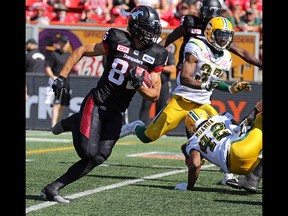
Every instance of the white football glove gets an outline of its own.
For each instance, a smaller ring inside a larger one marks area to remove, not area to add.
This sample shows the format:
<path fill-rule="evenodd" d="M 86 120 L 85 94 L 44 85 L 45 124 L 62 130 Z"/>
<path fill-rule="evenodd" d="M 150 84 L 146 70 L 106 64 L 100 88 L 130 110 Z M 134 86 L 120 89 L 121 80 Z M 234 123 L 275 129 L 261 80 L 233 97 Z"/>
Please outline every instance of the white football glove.
<path fill-rule="evenodd" d="M 239 135 L 240 136 L 243 134 L 247 133 L 251 128 L 252 127 L 248 125 L 248 123 L 247 119 L 245 119 L 239 124 L 240 130 L 241 131 Z"/>
<path fill-rule="evenodd" d="M 248 92 L 252 90 L 252 87 L 250 83 L 245 81 L 235 81 L 235 83 L 234 81 L 230 87 L 229 85 L 229 90 L 231 94 L 233 94 L 245 91 Z"/>
<path fill-rule="evenodd" d="M 211 91 L 211 90 L 219 85 L 219 83 L 223 81 L 221 78 L 215 77 L 217 78 L 214 78 L 210 80 L 206 83 L 202 83 L 201 87 L 203 90 L 203 86 L 207 91 Z"/>
<path fill-rule="evenodd" d="M 185 182 L 180 182 L 182 183 L 178 183 L 175 187 L 174 189 L 177 190 L 187 190 L 187 188 L 188 184 Z"/>

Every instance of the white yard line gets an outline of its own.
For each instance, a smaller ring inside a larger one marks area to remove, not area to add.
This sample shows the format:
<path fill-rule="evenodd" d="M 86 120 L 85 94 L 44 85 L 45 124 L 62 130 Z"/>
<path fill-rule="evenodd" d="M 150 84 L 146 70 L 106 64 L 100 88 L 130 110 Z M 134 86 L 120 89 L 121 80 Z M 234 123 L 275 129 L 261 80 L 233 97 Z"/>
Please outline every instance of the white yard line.
<path fill-rule="evenodd" d="M 140 182 L 151 179 L 155 179 L 160 178 L 171 175 L 187 172 L 187 169 L 183 169 L 181 170 L 176 170 L 168 172 L 162 173 L 157 174 L 144 177 L 138 179 L 130 180 L 125 181 L 105 186 L 93 189 L 70 195 L 64 197 L 70 200 L 75 199 L 92 194 L 98 193 L 99 192 L 117 188 Z M 53 201 L 47 201 L 42 203 L 28 207 L 26 209 L 26 214 L 35 211 L 51 206 L 55 205 L 60 203 L 58 203 Z M 203 169 L 214 166 L 216 166 L 212 164 L 208 164 L 210 165 L 203 165 L 202 167 Z"/>
<path fill-rule="evenodd" d="M 58 142 L 67 143 L 72 142 L 72 139 L 61 139 L 45 138 L 26 138 L 26 141 L 35 142 L 56 142 L 60 143 Z"/>

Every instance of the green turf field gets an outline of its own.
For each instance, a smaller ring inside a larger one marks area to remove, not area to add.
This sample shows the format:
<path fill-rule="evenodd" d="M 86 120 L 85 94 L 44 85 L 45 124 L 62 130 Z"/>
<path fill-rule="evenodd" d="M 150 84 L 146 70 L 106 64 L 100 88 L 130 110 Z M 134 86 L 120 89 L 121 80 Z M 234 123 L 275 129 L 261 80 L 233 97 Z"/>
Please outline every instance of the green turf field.
<path fill-rule="evenodd" d="M 216 216 L 229 215 L 233 216 L 240 215 L 251 215 L 255 216 L 262 215 L 262 180 L 257 194 L 249 194 L 243 190 L 234 189 L 219 184 L 223 177 L 223 173 L 219 172 L 219 168 L 207 162 L 202 168 L 200 175 L 196 183 L 194 191 L 181 191 L 173 189 L 177 183 L 187 181 L 187 171 L 180 147 L 186 141 L 185 137 L 163 137 L 153 143 L 143 144 L 133 135 L 120 139 L 114 148 L 111 156 L 104 164 L 94 169 L 86 176 L 60 190 L 61 195 L 71 199 L 70 204 L 40 201 L 39 194 L 44 186 L 59 177 L 75 162 L 79 159 L 73 147 L 71 133 L 66 133 L 56 136 L 46 131 L 30 131 L 26 130 L 26 215 L 53 216 L 123 216 L 186 216 L 191 215 Z"/>

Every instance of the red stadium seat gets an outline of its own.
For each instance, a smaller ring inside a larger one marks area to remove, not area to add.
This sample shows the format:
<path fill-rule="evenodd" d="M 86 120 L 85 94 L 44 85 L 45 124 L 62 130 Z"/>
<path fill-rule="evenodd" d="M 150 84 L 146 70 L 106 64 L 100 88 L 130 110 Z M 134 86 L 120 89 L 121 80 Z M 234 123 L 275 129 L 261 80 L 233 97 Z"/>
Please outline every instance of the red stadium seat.
<path fill-rule="evenodd" d="M 35 3 L 38 2 L 42 2 L 42 0 L 26 0 L 26 7 L 30 7 L 31 6 Z"/>
<path fill-rule="evenodd" d="M 97 23 L 104 23 L 105 19 L 103 18 L 105 17 L 97 14 L 92 14 L 91 17 L 91 19 L 95 20 Z"/>
<path fill-rule="evenodd" d="M 83 9 L 84 8 L 84 4 L 80 1 L 82 0 L 66 0 L 65 3 L 65 4 L 67 7 L 73 9 L 71 8 L 77 9 L 81 9 L 79 8 Z"/>
<path fill-rule="evenodd" d="M 45 11 L 43 15 L 48 17 L 50 20 L 58 15 L 57 14 L 56 12 L 47 11 L 46 13 Z"/>
<path fill-rule="evenodd" d="M 76 22 L 80 19 L 81 15 L 81 13 L 73 12 L 67 12 L 67 17 L 70 17 L 70 20 L 75 20 Z"/>

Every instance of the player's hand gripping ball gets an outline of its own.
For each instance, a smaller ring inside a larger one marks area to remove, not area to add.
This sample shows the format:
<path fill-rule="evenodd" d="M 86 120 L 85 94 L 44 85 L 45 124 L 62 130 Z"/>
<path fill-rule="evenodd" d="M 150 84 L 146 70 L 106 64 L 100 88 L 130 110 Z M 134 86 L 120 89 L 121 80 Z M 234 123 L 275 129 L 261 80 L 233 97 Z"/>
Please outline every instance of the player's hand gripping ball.
<path fill-rule="evenodd" d="M 147 88 L 151 88 L 152 86 L 152 79 L 150 73 L 144 69 L 138 66 L 136 67 L 134 67 L 130 72 L 131 77 L 132 81 L 132 86 L 136 89 L 138 89 L 141 85 Z"/>
<path fill-rule="evenodd" d="M 144 69 L 145 73 L 144 78 L 142 85 L 149 89 L 152 88 L 153 84 L 152 82 L 152 78 L 149 72 L 145 70 Z"/>

